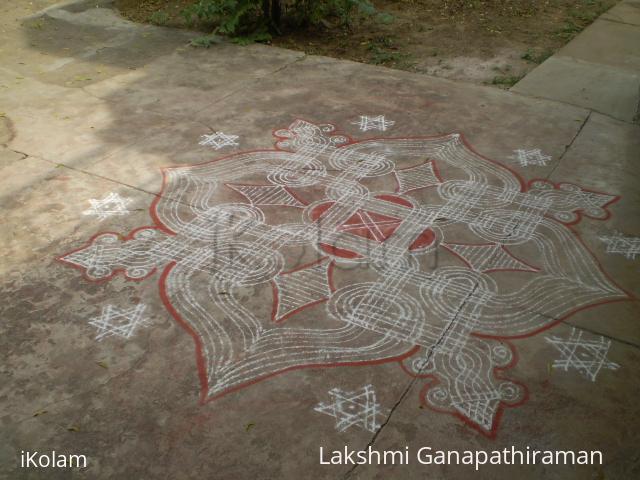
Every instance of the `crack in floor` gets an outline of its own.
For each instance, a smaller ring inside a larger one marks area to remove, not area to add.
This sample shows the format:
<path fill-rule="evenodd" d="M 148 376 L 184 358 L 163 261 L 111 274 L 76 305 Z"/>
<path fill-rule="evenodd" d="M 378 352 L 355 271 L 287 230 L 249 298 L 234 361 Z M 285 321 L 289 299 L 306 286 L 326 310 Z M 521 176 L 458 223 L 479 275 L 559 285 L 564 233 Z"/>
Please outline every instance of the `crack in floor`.
<path fill-rule="evenodd" d="M 565 145 L 565 148 L 562 154 L 559 156 L 557 164 L 553 167 L 551 171 L 545 177 L 548 181 L 555 172 L 560 165 L 564 157 L 569 151 L 583 130 L 590 119 L 593 112 L 592 110 L 589 110 L 587 115 L 583 121 L 575 134 L 571 140 L 569 144 Z"/>
<path fill-rule="evenodd" d="M 433 345 L 429 347 L 426 359 L 416 373 L 391 409 L 387 417 L 374 434 L 365 448 L 372 447 L 383 430 L 390 421 L 393 415 L 397 409 L 402 403 L 417 382 L 427 367 L 435 351 L 437 351 L 447 337 L 447 333 L 453 328 L 460 313 L 478 288 L 479 284 L 476 282 L 470 293 L 469 292 L 459 306 L 448 325 L 443 330 L 439 338 Z M 352 475 L 359 465 L 357 463 L 344 474 L 343 479 L 346 480 Z"/>

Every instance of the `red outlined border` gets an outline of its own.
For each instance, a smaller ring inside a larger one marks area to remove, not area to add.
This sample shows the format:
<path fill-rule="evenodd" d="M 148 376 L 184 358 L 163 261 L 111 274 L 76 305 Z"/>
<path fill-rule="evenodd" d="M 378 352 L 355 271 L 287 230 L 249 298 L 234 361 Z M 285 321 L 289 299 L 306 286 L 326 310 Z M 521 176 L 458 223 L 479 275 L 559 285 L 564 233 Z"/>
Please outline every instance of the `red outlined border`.
<path fill-rule="evenodd" d="M 439 244 L 463 262 L 469 269 L 474 270 L 473 266 L 463 257 L 452 249 L 448 247 L 448 245 L 469 246 L 498 246 L 509 256 L 515 260 L 531 268 L 530 270 L 510 268 L 499 269 L 497 268 L 479 271 L 481 273 L 504 272 L 514 272 L 537 273 L 541 272 L 541 268 L 536 267 L 512 254 L 503 244 L 487 243 L 457 243 L 448 242 Z"/>
<path fill-rule="evenodd" d="M 422 163 L 418 164 L 408 167 L 396 169 L 394 173 L 394 177 L 397 185 L 394 192 L 401 195 L 418 190 L 437 187 L 438 185 L 444 183 L 436 161 L 437 160 L 428 158 Z M 422 186 L 413 188 L 400 193 L 401 184 L 400 186 L 400 180 L 397 175 L 397 171 L 404 171 L 418 168 L 429 163 L 432 165 L 432 169 L 435 176 L 438 180 L 439 184 L 435 184 Z"/>
<path fill-rule="evenodd" d="M 283 189 L 297 201 L 301 204 L 301 206 L 282 204 L 270 204 L 256 203 L 255 205 L 274 206 L 278 206 L 294 208 L 304 208 L 308 206 L 308 202 L 299 197 L 290 187 L 280 185 Z M 277 185 L 254 184 L 234 183 L 227 182 L 223 184 L 230 189 L 243 197 L 249 201 L 252 206 L 254 204 L 250 198 L 241 192 L 233 188 L 233 186 L 258 187 L 277 187 Z"/>
<path fill-rule="evenodd" d="M 280 324 L 290 317 L 302 311 L 303 310 L 325 302 L 329 300 L 329 297 L 317 300 L 301 306 L 284 315 L 278 319 L 276 317 L 279 305 L 279 289 L 275 280 L 271 280 L 272 291 L 273 295 L 273 302 L 271 315 L 271 319 L 274 324 Z M 327 280 L 330 292 L 335 292 L 335 288 L 332 276 L 335 263 L 330 257 L 326 256 L 314 261 L 303 265 L 288 271 L 280 272 L 279 276 L 292 274 L 298 271 L 312 267 L 328 260 L 329 260 L 327 268 Z"/>
<path fill-rule="evenodd" d="M 420 402 L 422 406 L 436 412 L 448 414 L 460 419 L 466 424 L 478 431 L 483 435 L 492 440 L 496 438 L 505 408 L 515 408 L 524 405 L 529 399 L 529 391 L 526 385 L 518 381 L 505 377 L 502 373 L 513 368 L 518 363 L 519 359 L 518 353 L 514 345 L 505 340 L 499 340 L 509 348 L 512 354 L 512 359 L 507 365 L 501 366 L 497 366 L 493 368 L 493 377 L 499 380 L 504 380 L 522 387 L 522 398 L 514 402 L 509 402 L 499 401 L 498 407 L 494 416 L 491 429 L 488 431 L 462 414 L 456 411 L 448 409 L 440 409 L 433 406 L 428 403 L 425 398 L 428 390 L 438 385 L 440 381 L 434 374 L 418 375 L 410 371 L 403 362 L 399 362 L 401 367 L 406 373 L 412 377 L 431 380 L 423 386 L 419 394 Z M 477 337 L 481 337 L 475 334 L 471 334 Z"/>
<path fill-rule="evenodd" d="M 209 388 L 200 337 L 184 319 L 170 302 L 166 289 L 166 279 L 177 263 L 172 261 L 164 268 L 158 281 L 160 297 L 165 307 L 178 323 L 194 340 L 196 360 L 201 387 L 200 392 L 200 403 L 204 404 L 251 385 L 289 371 L 301 369 L 375 365 L 398 361 L 403 368 L 402 361 L 414 355 L 421 347 L 415 346 L 404 353 L 396 356 L 375 360 L 348 362 L 323 363 L 292 366 L 251 380 L 209 397 L 208 392 Z M 453 415 L 491 439 L 495 438 L 504 408 L 521 406 L 529 399 L 527 386 L 497 374 L 514 367 L 517 362 L 517 351 L 506 339 L 519 339 L 531 337 L 551 328 L 580 311 L 615 302 L 637 300 L 633 295 L 618 285 L 605 271 L 597 258 L 571 226 L 577 224 L 582 218 L 582 211 L 577 209 L 577 219 L 569 224 L 560 222 L 570 230 L 589 254 L 602 274 L 627 297 L 605 300 L 577 308 L 539 329 L 519 335 L 509 336 L 488 335 L 473 333 L 476 337 L 499 340 L 508 344 L 513 354 L 512 362 L 503 367 L 494 367 L 496 378 L 508 380 L 521 386 L 524 392 L 523 399 L 513 404 L 501 402 L 495 417 L 490 434 L 459 412 L 442 411 Z M 134 233 L 142 229 L 155 228 L 169 235 L 177 235 L 159 217 L 157 208 L 166 192 L 168 184 L 167 173 L 172 170 L 202 166 L 246 154 L 285 151 L 276 144 L 289 138 L 279 136 L 274 133 L 288 128 L 278 128 L 271 131 L 276 140 L 274 148 L 242 151 L 199 163 L 161 168 L 162 182 L 160 190 L 153 200 L 149 208 L 149 213 L 155 225 L 136 228 L 124 237 L 114 232 L 106 231 L 96 233 L 81 247 L 55 258 L 56 260 L 80 270 L 87 281 L 99 283 L 109 280 L 123 269 L 114 270 L 107 278 L 95 279 L 87 277 L 84 268 L 64 260 L 65 256 L 88 247 L 101 234 L 114 234 L 125 240 L 131 239 Z M 319 124 L 308 122 L 317 125 L 332 125 L 335 129 L 328 136 L 343 136 L 347 141 L 335 147 L 339 148 L 373 141 L 416 140 L 437 139 L 458 136 L 465 148 L 473 154 L 509 172 L 519 183 L 521 192 L 526 192 L 530 183 L 537 180 L 542 180 L 553 183 L 546 179 L 533 179 L 526 183 L 517 171 L 508 166 L 477 152 L 462 133 L 456 132 L 440 135 L 412 137 L 373 137 L 355 140 L 349 135 L 337 130 L 333 124 Z M 607 216 L 595 220 L 607 220 L 612 214 L 605 208 L 622 198 L 618 195 L 601 207 L 607 211 Z M 432 382 L 425 386 L 421 392 L 421 402 L 427 390 L 436 384 Z M 131 278 L 126 276 L 129 280 L 140 281 L 152 275 L 156 269 L 143 278 Z M 608 195 L 607 193 L 584 189 L 590 192 Z M 297 121 L 306 121 L 297 117 L 290 125 Z M 431 410 L 439 411 L 429 406 Z"/>
<path fill-rule="evenodd" d="M 542 182 L 553 186 L 553 189 L 562 191 L 559 185 L 571 185 L 579 188 L 583 191 L 600 195 L 612 196 L 613 198 L 601 206 L 600 207 L 605 211 L 606 215 L 603 217 L 595 217 L 584 213 L 584 210 L 579 208 L 571 211 L 571 212 L 576 214 L 576 219 L 570 222 L 563 222 L 554 217 L 547 217 L 566 226 L 572 226 L 580 223 L 583 217 L 598 221 L 605 221 L 611 218 L 612 214 L 607 208 L 623 198 L 619 195 L 612 195 L 608 193 L 584 188 L 577 184 L 570 182 L 554 182 L 550 180 L 542 178 L 535 178 L 527 181 L 527 192 L 531 190 L 531 186 L 533 182 Z"/>
<path fill-rule="evenodd" d="M 562 224 L 570 230 L 576 239 L 591 256 L 596 266 L 605 278 L 621 292 L 627 297 L 611 299 L 606 299 L 576 308 L 546 325 L 540 328 L 524 334 L 514 335 L 492 335 L 488 334 L 474 333 L 477 337 L 484 338 L 501 340 L 516 339 L 523 339 L 535 336 L 557 325 L 575 314 L 588 309 L 603 305 L 625 301 L 637 301 L 636 296 L 622 287 L 606 272 L 597 258 L 584 242 L 579 233 L 574 230 L 571 226 Z"/>
<path fill-rule="evenodd" d="M 332 362 L 291 366 L 253 379 L 227 389 L 212 396 L 208 395 L 209 387 L 207 376 L 207 370 L 200 337 L 187 321 L 183 319 L 170 301 L 166 286 L 166 280 L 177 263 L 172 261 L 163 271 L 159 279 L 159 285 L 160 297 L 164 305 L 177 322 L 192 338 L 195 344 L 196 363 L 198 368 L 198 374 L 201 386 L 199 403 L 204 405 L 231 393 L 259 382 L 293 370 L 320 368 L 329 368 L 347 366 L 359 366 L 376 365 L 400 361 L 415 354 L 420 347 L 414 346 L 402 354 L 390 357 L 374 360 L 342 362 Z"/>
<path fill-rule="evenodd" d="M 139 231 L 152 229 L 162 231 L 163 229 L 157 226 L 147 226 L 136 227 L 124 236 L 116 232 L 108 231 L 102 231 L 97 233 L 90 237 L 88 241 L 81 246 L 75 249 L 58 256 L 54 257 L 55 260 L 78 270 L 82 273 L 82 277 L 91 282 L 96 283 L 103 283 L 110 280 L 120 273 L 129 281 L 141 281 L 148 278 L 156 272 L 158 268 L 153 268 L 148 274 L 143 277 L 130 277 L 126 272 L 125 268 L 114 269 L 110 275 L 100 278 L 92 278 L 87 275 L 86 268 L 82 266 L 65 259 L 65 257 L 88 248 L 93 244 L 98 237 L 105 235 L 113 235 L 117 237 L 119 241 L 124 242 L 132 240 Z"/>

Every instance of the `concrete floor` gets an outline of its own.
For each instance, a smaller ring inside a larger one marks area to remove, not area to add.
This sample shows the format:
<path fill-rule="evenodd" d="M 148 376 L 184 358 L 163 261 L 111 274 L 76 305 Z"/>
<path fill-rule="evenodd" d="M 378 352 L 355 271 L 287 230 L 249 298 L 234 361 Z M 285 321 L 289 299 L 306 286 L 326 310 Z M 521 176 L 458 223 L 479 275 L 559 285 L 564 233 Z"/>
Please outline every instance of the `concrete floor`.
<path fill-rule="evenodd" d="M 20 20 L 52 3 L 43 0 L 0 6 L 0 189 L 2 216 L 0 274 L 0 478 L 182 479 L 415 478 L 628 479 L 640 475 L 639 447 L 640 287 L 640 127 L 587 109 L 550 100 L 258 45 L 187 48 L 190 33 L 128 23 L 94 1 Z M 480 450 L 522 449 L 603 451 L 604 466 L 483 466 L 404 465 L 388 466 L 320 465 L 319 450 L 343 449 L 350 448 Z M 20 468 L 21 450 L 88 455 L 86 470 Z"/>
<path fill-rule="evenodd" d="M 640 49 L 636 46 L 640 45 L 640 0 L 622 0 L 594 22 L 558 52 L 531 72 L 513 87 L 512 91 L 580 106 L 627 122 L 640 121 Z"/>

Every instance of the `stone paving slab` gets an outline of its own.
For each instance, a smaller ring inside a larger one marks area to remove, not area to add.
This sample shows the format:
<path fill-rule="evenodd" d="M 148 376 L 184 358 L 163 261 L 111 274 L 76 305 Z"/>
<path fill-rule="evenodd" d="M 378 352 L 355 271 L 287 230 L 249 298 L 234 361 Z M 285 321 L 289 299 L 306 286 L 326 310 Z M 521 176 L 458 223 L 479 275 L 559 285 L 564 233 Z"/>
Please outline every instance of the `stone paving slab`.
<path fill-rule="evenodd" d="M 513 87 L 511 91 L 535 96 L 563 101 L 573 105 L 577 105 L 627 121 L 632 121 L 637 113 L 638 90 L 640 92 L 640 75 L 617 69 L 608 65 L 601 65 L 558 55 L 550 58 L 541 66 L 535 69 Z"/>
<path fill-rule="evenodd" d="M 3 371 L 15 375 L 16 385 L 25 385 L 25 390 L 16 390 L 8 383 L 3 384 L 2 396 L 6 418 L 29 418 L 46 404 L 61 402 L 85 389 L 92 389 L 112 374 L 119 375 L 144 352 L 144 342 L 124 344 L 120 352 L 97 352 L 87 320 L 95 313 L 90 305 L 104 302 L 105 289 L 77 288 L 83 281 L 76 277 L 55 286 L 41 274 L 59 269 L 52 253 L 71 240 L 83 238 L 98 224 L 107 230 L 123 230 L 131 220 L 144 221 L 147 212 L 142 209 L 128 211 L 127 218 L 116 216 L 100 224 L 93 215 L 83 214 L 91 207 L 89 202 L 68 202 L 69 197 L 99 194 L 109 189 L 122 192 L 121 186 L 34 158 L 20 159 L 3 168 L 2 185 L 5 227 L 2 232 L 4 260 L 2 264 L 3 296 L 17 299 L 3 308 L 4 329 L 21 335 L 11 343 L 6 336 L 2 345 Z M 145 296 L 143 292 L 117 282 L 108 286 L 111 294 L 127 298 Z M 126 196 L 151 198 L 148 194 L 128 189 Z M 66 369 L 68 364 L 93 365 L 88 370 Z M 94 220 L 91 230 L 85 230 L 78 218 Z M 28 185 L 21 188 L 12 181 L 16 178 L 28 178 Z M 97 356 L 109 364 L 109 369 L 96 367 Z M 27 217 L 23 216 L 25 205 L 34 212 Z M 23 245 L 25 237 L 30 239 L 28 246 Z M 24 318 L 33 320 L 25 327 Z M 41 378 L 37 383 L 29 378 Z M 83 330 L 82 339 L 76 334 Z"/>
<path fill-rule="evenodd" d="M 22 448 L 84 453 L 91 459 L 89 469 L 72 472 L 72 478 L 447 478 L 469 478 L 473 467 L 320 465 L 319 449 L 405 448 L 497 449 L 507 447 L 603 449 L 606 464 L 569 470 L 558 467 L 485 467 L 475 478 L 631 478 L 638 467 L 635 457 L 640 332 L 637 257 L 614 253 L 599 237 L 614 230 L 637 239 L 639 127 L 562 103 L 379 68 L 265 47 L 215 46 L 207 50 L 184 49 L 186 33 L 120 23 L 111 12 L 77 9 L 48 12 L 42 29 L 12 25 L 5 32 L 14 50 L 2 55 L 0 155 L 2 231 L 1 289 L 0 478 L 69 478 L 69 471 L 20 470 L 16 461 Z M 113 44 L 104 29 L 130 32 Z M 40 72 L 37 65 L 57 66 Z"/>
<path fill-rule="evenodd" d="M 66 86 L 80 87 L 137 69 L 155 59 L 169 54 L 179 47 L 184 47 L 195 34 L 185 31 L 172 31 L 167 35 L 167 29 L 149 26 L 142 26 L 125 20 L 108 8 L 87 8 L 83 11 L 74 12 L 72 8 L 51 10 L 43 14 L 20 19 L 8 24 L 6 28 L 19 29 L 20 35 L 8 35 L 0 53 L 3 63 L 23 75 L 35 76 L 50 83 Z"/>
<path fill-rule="evenodd" d="M 637 0 L 623 0 L 600 17 L 601 19 L 636 25 L 640 26 L 640 2 Z"/>
<path fill-rule="evenodd" d="M 637 21 L 639 9 L 637 0 L 624 0 L 603 15 L 559 51 L 517 83 L 511 90 L 523 94 L 565 102 L 574 105 L 585 107 L 627 122 L 637 121 L 640 110 L 640 59 L 637 46 L 640 42 L 640 26 Z"/>
<path fill-rule="evenodd" d="M 640 30 L 637 26 L 603 20 L 597 20 L 562 49 L 557 55 L 572 57 L 573 58 L 636 72 L 640 71 L 640 54 L 635 46 L 640 42 Z"/>
<path fill-rule="evenodd" d="M 244 85 L 249 84 L 280 69 L 289 64 L 303 58 L 305 54 L 255 45 L 238 51 L 233 45 L 221 45 L 215 47 L 219 55 L 212 57 L 206 49 L 196 50 L 184 48 L 147 65 L 143 69 L 88 86 L 85 90 L 90 94 L 122 107 L 129 106 L 140 111 L 153 111 L 175 117 L 187 113 L 190 117 L 202 110 L 210 110 L 215 103 L 240 91 Z"/>
<path fill-rule="evenodd" d="M 14 134 L 9 144 L 12 149 L 52 161 L 81 169 L 94 162 L 138 140 L 141 129 L 151 132 L 167 128 L 167 119 L 152 113 L 137 113 L 129 109 L 126 115 L 129 123 L 114 124 L 111 111 L 101 101 L 78 90 L 51 86 L 44 87 L 43 83 L 27 79 L 20 79 L 20 84 L 12 87 L 10 100 L 2 105 L 11 121 Z M 2 77 L 7 79 L 11 76 L 5 73 Z M 143 123 L 136 123 L 136 118 Z M 71 136 L 65 133 L 73 132 Z"/>

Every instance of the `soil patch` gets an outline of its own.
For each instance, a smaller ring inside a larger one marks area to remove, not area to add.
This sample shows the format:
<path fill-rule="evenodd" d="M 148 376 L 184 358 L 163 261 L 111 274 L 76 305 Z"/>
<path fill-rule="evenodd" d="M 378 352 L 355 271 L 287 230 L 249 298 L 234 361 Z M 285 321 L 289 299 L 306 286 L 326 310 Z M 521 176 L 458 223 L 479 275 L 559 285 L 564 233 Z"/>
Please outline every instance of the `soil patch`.
<path fill-rule="evenodd" d="M 442 77 L 492 85 L 507 89 L 537 65 L 564 45 L 606 10 L 616 4 L 618 0 L 373 0 L 374 5 L 379 12 L 390 15 L 392 21 L 383 22 L 376 18 L 359 16 L 353 19 L 348 29 L 339 25 L 337 19 L 329 18 L 320 25 L 300 30 L 286 30 L 272 41 L 274 45 L 315 54 L 425 73 Z M 180 13 L 196 0 L 117 0 L 116 4 L 125 17 L 135 21 L 185 28 L 191 27 Z"/>

